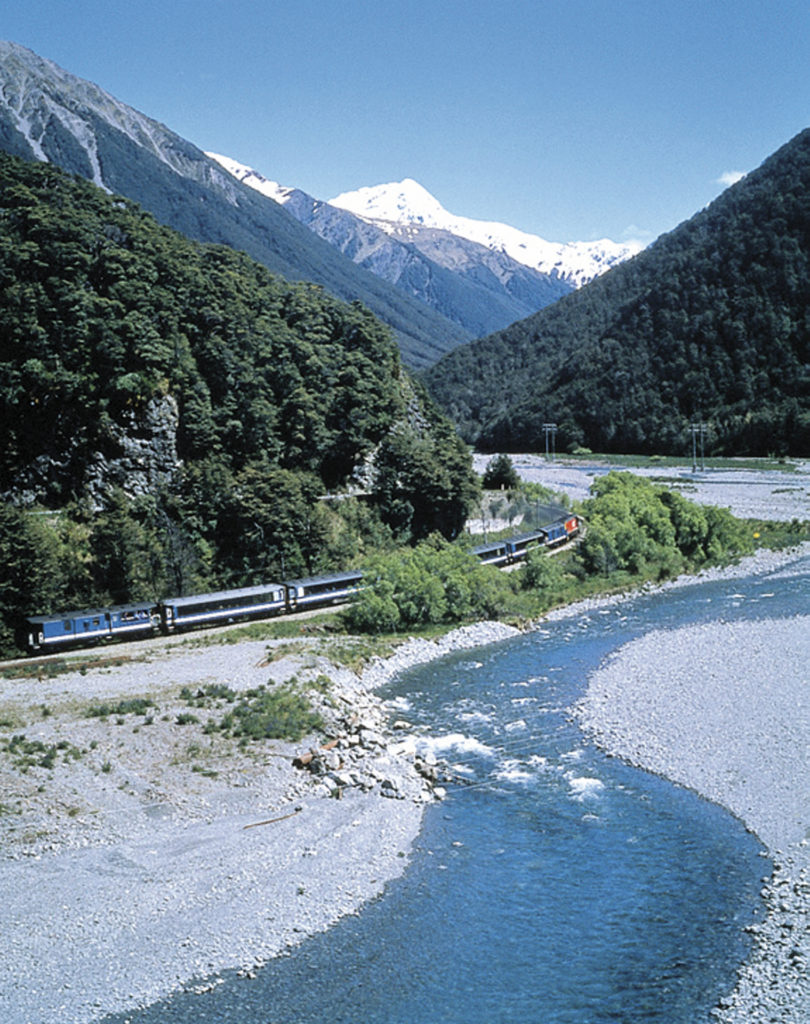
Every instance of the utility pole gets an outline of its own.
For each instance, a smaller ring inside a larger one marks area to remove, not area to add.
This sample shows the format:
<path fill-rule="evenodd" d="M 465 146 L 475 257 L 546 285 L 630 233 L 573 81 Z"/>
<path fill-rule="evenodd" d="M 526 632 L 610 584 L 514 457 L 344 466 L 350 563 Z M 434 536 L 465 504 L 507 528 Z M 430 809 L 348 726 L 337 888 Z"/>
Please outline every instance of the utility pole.
<path fill-rule="evenodd" d="M 545 439 L 545 451 L 546 459 L 549 459 L 550 443 L 551 440 L 551 461 L 555 461 L 555 452 L 557 427 L 557 423 L 544 423 L 543 428 Z"/>
<path fill-rule="evenodd" d="M 697 441 L 699 436 L 700 446 L 700 465 L 701 471 L 705 470 L 705 440 L 707 429 L 707 425 L 703 422 L 699 423 L 692 423 L 690 427 L 692 438 L 692 472 L 695 473 L 697 466 Z"/>

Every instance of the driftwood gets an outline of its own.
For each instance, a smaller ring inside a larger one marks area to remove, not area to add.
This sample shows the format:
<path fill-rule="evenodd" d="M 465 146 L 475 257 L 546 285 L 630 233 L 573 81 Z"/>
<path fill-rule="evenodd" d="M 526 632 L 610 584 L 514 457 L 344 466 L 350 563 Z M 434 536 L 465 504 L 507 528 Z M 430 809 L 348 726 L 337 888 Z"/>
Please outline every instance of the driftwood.
<path fill-rule="evenodd" d="M 303 768 L 310 764 L 317 752 L 313 747 L 311 749 L 295 757 L 293 761 L 293 765 L 298 768 Z M 338 739 L 333 739 L 322 745 L 320 749 L 325 751 L 333 749 L 338 743 Z"/>
<path fill-rule="evenodd" d="M 287 814 L 277 817 L 253 823 L 246 824 L 243 828 L 243 830 L 266 825 L 286 820 L 300 813 L 301 809 L 300 807 Z"/>

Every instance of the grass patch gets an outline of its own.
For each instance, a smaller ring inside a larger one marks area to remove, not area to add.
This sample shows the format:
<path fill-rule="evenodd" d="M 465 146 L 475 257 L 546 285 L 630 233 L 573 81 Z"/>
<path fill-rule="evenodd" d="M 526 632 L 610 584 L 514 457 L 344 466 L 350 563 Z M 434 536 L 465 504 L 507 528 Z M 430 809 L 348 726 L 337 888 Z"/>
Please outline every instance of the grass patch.
<path fill-rule="evenodd" d="M 74 670 L 68 662 L 61 660 L 34 662 L 13 666 L 5 666 L 0 669 L 0 677 L 6 679 L 18 678 L 33 679 L 51 678 Z"/>
<path fill-rule="evenodd" d="M 123 699 L 113 704 L 105 703 L 91 705 L 85 712 L 85 717 L 106 719 L 111 716 L 121 717 L 128 714 L 147 715 L 149 709 L 155 707 L 154 701 L 149 698 L 139 698 Z"/>
<path fill-rule="evenodd" d="M 810 540 L 810 520 L 801 521 L 796 519 L 789 522 L 768 521 L 749 519 L 744 521 L 748 525 L 757 547 L 775 550 L 781 550 L 792 547 L 802 542 Z"/>
<path fill-rule="evenodd" d="M 180 692 L 181 699 L 189 706 L 199 708 L 219 707 L 224 702 L 231 703 L 236 699 L 237 693 L 225 684 L 210 684 L 193 690 L 185 685 Z"/>
<path fill-rule="evenodd" d="M 131 663 L 146 659 L 129 655 L 89 656 L 85 655 L 72 658 L 61 658 L 31 661 L 21 665 L 0 667 L 0 678 L 13 678 L 36 679 L 53 678 L 63 674 L 77 672 L 81 674 Z"/>
<path fill-rule="evenodd" d="M 194 647 L 242 643 L 246 641 L 263 641 L 293 638 L 304 638 L 343 631 L 339 618 L 339 609 L 325 611 L 317 615 L 303 619 L 287 616 L 252 622 L 220 632 L 210 630 L 203 634 L 194 635 L 183 641 L 183 644 Z"/>
<path fill-rule="evenodd" d="M 286 683 L 270 688 L 263 686 L 247 691 L 233 708 L 227 712 L 218 725 L 219 731 L 224 735 L 242 740 L 285 739 L 296 741 L 309 733 L 319 730 L 324 726 L 320 716 L 312 710 L 309 700 L 296 683 Z"/>
<path fill-rule="evenodd" d="M 407 632 L 373 635 L 359 635 L 346 632 L 332 637 L 314 637 L 308 644 L 278 644 L 267 649 L 265 661 L 268 665 L 287 656 L 300 657 L 305 654 L 323 657 L 338 667 L 345 667 L 356 673 L 360 672 L 376 657 L 389 658 L 397 648 L 412 638 L 434 639 L 445 634 L 450 627 L 440 624 L 428 624 L 420 627 L 415 626 Z M 312 686 L 316 689 L 320 689 L 322 678 L 320 674 Z"/>
<path fill-rule="evenodd" d="M 65 764 L 83 757 L 83 752 L 65 739 L 56 743 L 47 744 L 39 740 L 30 740 L 23 734 L 16 734 L 0 745 L 0 749 L 9 755 L 15 767 L 24 773 L 31 767 L 41 767 L 53 770 L 60 756 Z"/>
<path fill-rule="evenodd" d="M 692 463 L 691 456 L 635 455 L 617 455 L 600 453 L 596 454 L 591 453 L 575 454 L 557 455 L 557 463 L 572 463 L 580 465 L 592 465 L 616 466 L 624 468 L 646 468 L 652 466 L 678 467 L 691 469 Z M 754 457 L 735 457 L 707 456 L 703 461 L 706 470 L 717 469 L 739 469 L 743 470 L 797 472 L 797 465 L 781 457 L 758 458 Z"/>

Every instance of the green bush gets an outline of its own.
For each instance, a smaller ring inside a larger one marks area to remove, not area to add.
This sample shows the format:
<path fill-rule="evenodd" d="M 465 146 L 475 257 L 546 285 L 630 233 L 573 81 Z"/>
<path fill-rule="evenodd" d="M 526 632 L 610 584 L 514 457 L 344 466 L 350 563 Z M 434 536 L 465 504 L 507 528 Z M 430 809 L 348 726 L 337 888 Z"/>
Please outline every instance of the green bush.
<path fill-rule="evenodd" d="M 676 493 L 630 473 L 614 471 L 596 481 L 592 487 L 593 497 L 584 503 L 584 513 L 588 523 L 587 533 L 577 551 L 584 574 L 608 576 L 619 571 L 635 575 L 642 574 L 664 578 L 691 567 L 734 558 L 751 550 L 752 542 L 745 524 L 733 517 L 728 510 L 694 504 Z"/>
<path fill-rule="evenodd" d="M 306 696 L 293 684 L 288 683 L 269 688 L 264 686 L 248 691 L 235 707 L 226 714 L 220 724 L 220 729 L 226 734 L 237 738 L 258 740 L 267 738 L 297 740 L 323 726 L 320 716 L 313 711 Z"/>
<path fill-rule="evenodd" d="M 520 576 L 520 585 L 525 590 L 529 590 L 536 594 L 543 607 L 548 607 L 553 601 L 559 592 L 564 573 L 559 558 L 550 556 L 541 548 L 534 548 L 528 552 L 526 562 Z"/>
<path fill-rule="evenodd" d="M 471 553 L 434 535 L 416 547 L 377 558 L 364 569 L 367 585 L 356 600 L 343 614 L 348 628 L 357 631 L 380 633 L 439 623 L 451 623 L 501 614 L 512 604 L 513 594 L 508 582 L 495 568 L 482 565 Z"/>

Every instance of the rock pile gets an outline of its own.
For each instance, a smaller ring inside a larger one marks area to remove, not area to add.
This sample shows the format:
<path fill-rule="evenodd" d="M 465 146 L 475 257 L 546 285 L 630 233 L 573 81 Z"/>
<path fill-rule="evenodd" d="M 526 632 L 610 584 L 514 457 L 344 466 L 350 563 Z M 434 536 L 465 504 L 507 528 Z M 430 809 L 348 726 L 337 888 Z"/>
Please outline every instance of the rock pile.
<path fill-rule="evenodd" d="M 351 694 L 345 692 L 345 685 L 332 687 L 332 709 L 338 701 L 348 709 L 343 715 L 333 713 L 329 728 L 332 738 L 322 746 L 309 748 L 292 761 L 295 766 L 310 773 L 319 783 L 317 794 L 341 798 L 345 790 L 356 789 L 365 793 L 376 792 L 381 796 L 392 799 L 408 799 L 418 803 L 427 803 L 443 794 L 437 786 L 438 772 L 428 769 L 423 760 L 407 753 L 407 744 L 393 744 L 391 735 L 385 723 L 383 707 L 377 700 L 358 687 L 351 686 Z M 409 728 L 407 723 L 399 722 L 395 724 L 399 731 Z"/>

